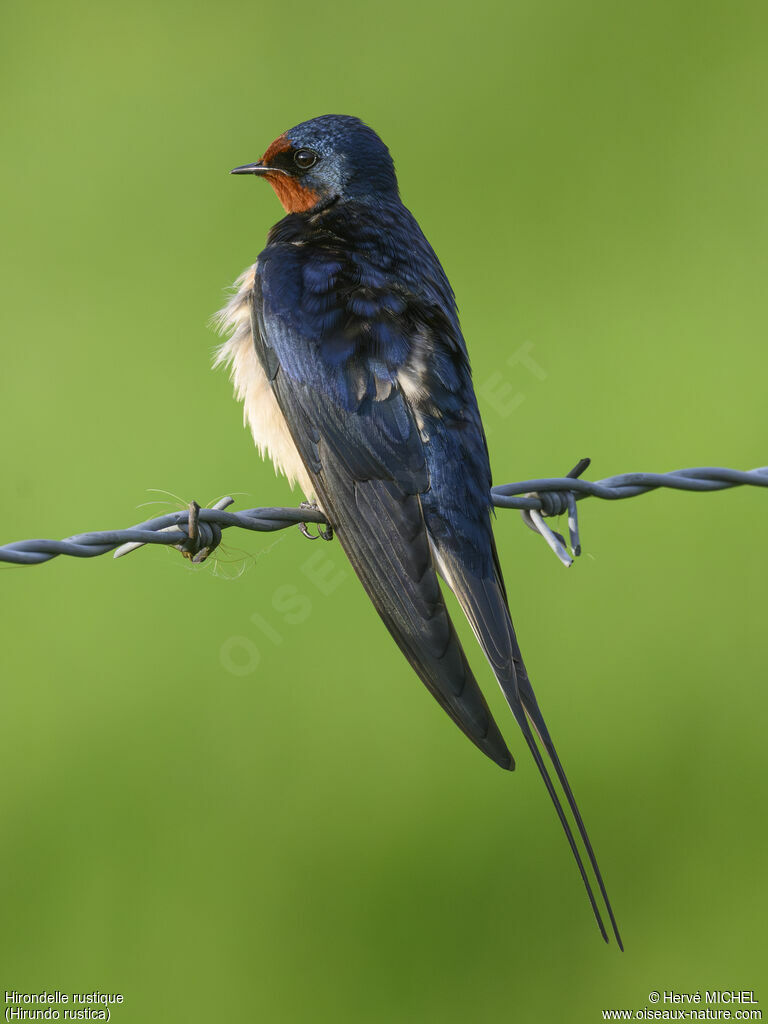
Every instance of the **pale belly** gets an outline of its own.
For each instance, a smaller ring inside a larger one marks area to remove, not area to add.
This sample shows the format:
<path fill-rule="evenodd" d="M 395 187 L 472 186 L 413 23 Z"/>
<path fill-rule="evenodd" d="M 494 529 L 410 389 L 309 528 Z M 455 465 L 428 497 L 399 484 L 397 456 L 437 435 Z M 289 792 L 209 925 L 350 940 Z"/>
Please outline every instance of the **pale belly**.
<path fill-rule="evenodd" d="M 252 288 L 256 269 L 255 265 L 243 273 L 236 281 L 236 292 L 215 318 L 218 329 L 229 337 L 217 350 L 214 366 L 224 365 L 228 367 L 237 399 L 244 403 L 244 422 L 250 429 L 255 443 L 262 457 L 269 455 L 277 472 L 284 474 L 292 487 L 297 482 L 309 500 L 315 499 L 313 486 L 290 434 L 287 424 L 256 354 L 253 341 L 248 297 Z"/>

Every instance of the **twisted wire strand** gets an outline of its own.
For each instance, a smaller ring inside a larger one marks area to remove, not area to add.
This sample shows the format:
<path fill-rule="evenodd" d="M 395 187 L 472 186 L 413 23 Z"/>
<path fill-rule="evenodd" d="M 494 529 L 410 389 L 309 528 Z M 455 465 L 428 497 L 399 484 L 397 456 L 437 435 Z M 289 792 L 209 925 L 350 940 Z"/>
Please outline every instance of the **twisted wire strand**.
<path fill-rule="evenodd" d="M 225 497 L 212 508 L 201 508 L 193 501 L 188 509 L 149 519 L 126 529 L 85 532 L 61 540 L 39 539 L 16 541 L 0 547 L 0 561 L 21 565 L 40 564 L 61 555 L 88 558 L 114 551 L 117 556 L 146 544 L 174 546 L 193 561 L 202 562 L 220 543 L 222 530 L 233 527 L 258 532 L 271 532 L 297 525 L 308 535 L 305 524 L 326 524 L 323 514 L 314 507 L 271 507 L 250 509 L 237 513 L 224 510 L 234 499 Z M 525 523 L 541 534 L 563 563 L 569 565 L 572 561 L 561 536 L 548 528 L 543 518 L 567 513 L 571 545 L 574 556 L 580 553 L 576 502 L 588 497 L 617 500 L 633 497 L 660 488 L 701 492 L 722 490 L 745 485 L 768 487 L 768 466 L 745 471 L 716 467 L 697 467 L 665 473 L 627 473 L 592 482 L 577 478 L 590 462 L 584 458 L 566 477 L 536 479 L 495 486 L 491 493 L 494 507 L 521 510 Z M 330 540 L 330 531 L 319 534 Z"/>
<path fill-rule="evenodd" d="M 661 488 L 700 492 L 717 491 L 745 485 L 768 487 L 768 466 L 746 471 L 717 467 L 695 467 L 663 473 L 630 473 L 617 475 L 595 482 L 578 479 L 590 463 L 590 459 L 582 459 L 566 477 L 538 479 L 492 487 L 493 502 L 496 507 L 519 509 L 526 525 L 540 534 L 561 562 L 568 568 L 581 553 L 576 502 L 588 497 L 596 497 L 606 500 L 619 500 L 637 496 Z M 544 522 L 544 517 L 557 516 L 567 512 L 571 554 L 563 537 Z"/>
<path fill-rule="evenodd" d="M 562 514 L 567 509 L 556 500 L 572 491 L 577 501 L 592 496 L 607 500 L 617 500 L 637 496 L 659 488 L 665 488 L 700 492 L 722 490 L 744 485 L 768 487 L 768 466 L 746 471 L 717 467 L 697 467 L 662 473 L 629 473 L 614 476 L 595 482 L 567 477 L 537 479 L 492 487 L 493 503 L 498 507 L 521 509 L 537 509 L 548 515 Z M 537 491 L 538 497 L 522 496 Z M 548 495 L 555 495 L 556 501 L 550 501 Z"/>

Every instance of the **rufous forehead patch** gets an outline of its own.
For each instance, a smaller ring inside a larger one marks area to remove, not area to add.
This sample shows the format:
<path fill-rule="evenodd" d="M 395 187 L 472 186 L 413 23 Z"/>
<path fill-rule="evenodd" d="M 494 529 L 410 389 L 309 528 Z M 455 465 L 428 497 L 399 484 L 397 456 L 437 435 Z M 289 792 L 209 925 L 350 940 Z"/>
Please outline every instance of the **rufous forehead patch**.
<path fill-rule="evenodd" d="M 292 148 L 291 144 L 284 133 L 272 142 L 263 155 L 260 162 L 267 165 L 273 157 L 279 153 L 286 151 Z"/>

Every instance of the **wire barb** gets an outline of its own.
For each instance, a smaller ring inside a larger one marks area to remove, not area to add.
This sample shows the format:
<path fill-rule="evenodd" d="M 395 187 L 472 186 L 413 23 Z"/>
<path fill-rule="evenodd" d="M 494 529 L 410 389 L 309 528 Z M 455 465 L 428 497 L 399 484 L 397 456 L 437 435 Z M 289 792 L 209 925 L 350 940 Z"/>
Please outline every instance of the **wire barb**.
<path fill-rule="evenodd" d="M 147 544 L 173 546 L 194 563 L 205 561 L 220 543 L 223 530 L 232 527 L 258 532 L 272 532 L 300 524 L 316 523 L 321 536 L 330 539 L 333 531 L 320 509 L 304 506 L 297 508 L 257 508 L 235 513 L 224 511 L 234 500 L 226 496 L 210 508 L 201 507 L 193 500 L 187 509 L 147 520 L 127 529 L 83 533 L 61 540 L 40 539 L 19 541 L 0 546 L 0 561 L 20 565 L 40 564 L 61 555 L 88 558 L 114 551 L 114 557 L 121 557 Z M 562 536 L 549 528 L 543 519 L 567 513 L 570 547 L 574 558 L 581 553 L 576 502 L 591 496 L 609 500 L 620 500 L 663 488 L 700 492 L 722 490 L 745 485 L 768 487 L 768 466 L 746 471 L 714 467 L 689 468 L 663 474 L 629 473 L 591 482 L 580 478 L 590 461 L 583 458 L 565 477 L 530 480 L 492 487 L 491 496 L 494 507 L 520 509 L 526 524 L 542 536 L 564 565 L 571 565 L 573 561 Z"/>
<path fill-rule="evenodd" d="M 525 508 L 521 510 L 521 517 L 527 526 L 541 535 L 565 567 L 569 567 L 574 563 L 566 548 L 564 538 L 545 524 L 543 517 L 560 515 L 567 510 L 570 545 L 574 558 L 581 554 L 577 511 L 574 493 L 569 490 L 543 491 L 543 495 L 535 491 L 529 492 L 526 497 L 538 499 L 541 503 L 541 511 L 535 508 Z M 582 458 L 566 476 L 567 479 L 576 479 L 586 470 L 592 461 L 588 458 Z"/>

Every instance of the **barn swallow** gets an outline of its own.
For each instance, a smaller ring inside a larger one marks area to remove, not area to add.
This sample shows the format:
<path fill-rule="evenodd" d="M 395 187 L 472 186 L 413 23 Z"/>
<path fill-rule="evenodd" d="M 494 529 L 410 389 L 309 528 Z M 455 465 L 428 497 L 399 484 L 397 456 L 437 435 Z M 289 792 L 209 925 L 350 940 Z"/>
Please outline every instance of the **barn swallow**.
<path fill-rule="evenodd" d="M 386 627 L 427 689 L 470 740 L 501 768 L 512 770 L 515 764 L 473 674 L 446 609 L 438 577 L 454 592 L 489 662 L 547 788 L 572 851 L 603 938 L 609 940 L 575 836 L 533 733 L 548 755 L 580 834 L 620 949 L 621 940 L 603 880 L 578 807 L 535 696 L 514 631 L 493 532 L 489 457 L 453 291 L 433 249 L 400 197 L 392 156 L 378 135 L 358 118 L 328 114 L 302 123 L 276 138 L 258 162 L 237 167 L 230 173 L 263 177 L 272 186 L 287 214 L 269 232 L 266 247 L 236 283 L 233 297 L 217 319 L 228 336 L 215 361 L 227 365 L 257 446 L 322 511 Z"/>

